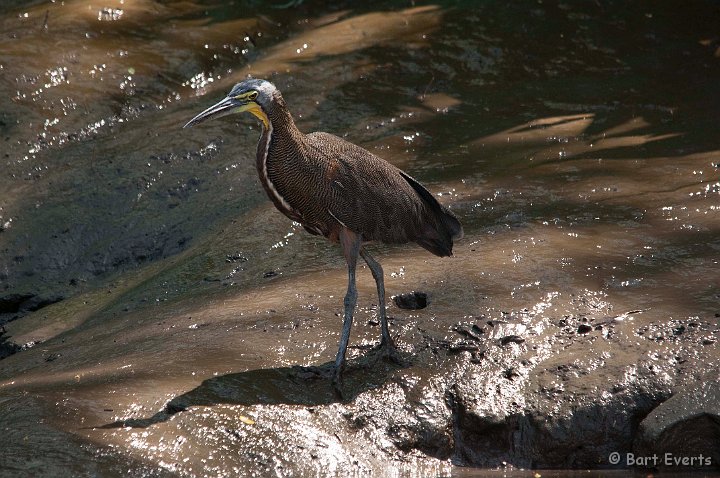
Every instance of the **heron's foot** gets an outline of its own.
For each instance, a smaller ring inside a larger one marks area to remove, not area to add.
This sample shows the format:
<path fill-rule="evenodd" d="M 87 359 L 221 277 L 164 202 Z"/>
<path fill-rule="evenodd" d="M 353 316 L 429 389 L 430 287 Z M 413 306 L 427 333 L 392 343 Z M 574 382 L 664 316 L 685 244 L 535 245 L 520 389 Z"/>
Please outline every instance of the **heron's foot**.
<path fill-rule="evenodd" d="M 342 390 L 343 386 L 342 373 L 342 368 L 323 366 L 324 367 L 312 366 L 302 366 L 296 365 L 292 367 L 294 376 L 300 379 L 312 381 L 319 380 L 329 382 L 332 386 L 333 392 L 338 399 L 345 399 Z"/>
<path fill-rule="evenodd" d="M 400 366 L 405 366 L 406 364 L 400 355 L 392 339 L 383 337 L 378 348 L 380 352 L 380 357 L 384 360 L 388 361 Z"/>

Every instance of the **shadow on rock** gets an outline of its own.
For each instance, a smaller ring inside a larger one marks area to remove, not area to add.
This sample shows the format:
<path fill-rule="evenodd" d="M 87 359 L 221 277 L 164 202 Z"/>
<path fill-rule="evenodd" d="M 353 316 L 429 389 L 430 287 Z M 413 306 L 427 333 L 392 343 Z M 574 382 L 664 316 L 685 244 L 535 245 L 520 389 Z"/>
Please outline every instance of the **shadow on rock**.
<path fill-rule="evenodd" d="M 170 400 L 163 409 L 150 417 L 121 420 L 98 427 L 101 428 L 145 428 L 155 424 L 164 422 L 177 413 L 182 412 L 193 406 L 210 406 L 222 404 L 241 405 L 276 405 L 280 404 L 314 406 L 351 401 L 362 393 L 382 386 L 395 371 L 410 365 L 406 357 L 402 357 L 404 363 L 400 364 L 383 358 L 380 350 L 374 350 L 363 357 L 347 362 L 343 377 L 343 396 L 339 397 L 332 387 L 333 361 L 312 367 L 302 367 L 298 366 L 252 370 L 213 377 L 203 381 L 199 386 Z"/>

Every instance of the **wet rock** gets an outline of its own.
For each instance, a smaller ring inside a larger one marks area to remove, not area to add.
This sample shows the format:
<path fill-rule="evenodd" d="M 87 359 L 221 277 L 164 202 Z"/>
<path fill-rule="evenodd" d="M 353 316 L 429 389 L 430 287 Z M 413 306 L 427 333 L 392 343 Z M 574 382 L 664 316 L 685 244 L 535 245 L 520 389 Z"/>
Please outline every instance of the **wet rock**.
<path fill-rule="evenodd" d="M 413 291 L 409 293 L 393 296 L 392 298 L 397 307 L 402 308 L 400 309 L 415 310 L 424 309 L 428 304 L 428 297 L 426 293 Z"/>
<path fill-rule="evenodd" d="M 500 345 L 504 346 L 510 343 L 515 343 L 519 344 L 525 342 L 524 338 L 518 335 L 508 335 L 501 338 L 500 339 Z"/>
<path fill-rule="evenodd" d="M 462 335 L 473 340 L 478 341 L 482 341 L 480 334 L 484 334 L 484 330 L 474 324 L 470 329 L 464 326 L 458 325 L 453 328 L 453 330 Z"/>
<path fill-rule="evenodd" d="M 476 324 L 473 324 L 471 328 L 471 331 L 476 334 L 484 334 L 485 332 L 485 327 L 481 327 Z"/>
<path fill-rule="evenodd" d="M 634 444 L 634 451 L 637 456 L 660 456 L 659 460 L 654 467 L 673 469 L 682 467 L 707 469 L 707 467 L 720 465 L 720 408 L 720 384 L 716 381 L 707 381 L 702 384 L 683 388 L 666 401 L 653 410 L 640 424 Z"/>

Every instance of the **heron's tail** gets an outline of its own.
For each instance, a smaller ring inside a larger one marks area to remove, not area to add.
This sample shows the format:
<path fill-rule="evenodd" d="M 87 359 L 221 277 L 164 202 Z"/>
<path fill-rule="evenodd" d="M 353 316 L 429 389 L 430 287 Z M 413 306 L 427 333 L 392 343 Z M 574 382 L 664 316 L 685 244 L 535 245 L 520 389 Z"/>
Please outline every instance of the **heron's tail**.
<path fill-rule="evenodd" d="M 429 215 L 423 223 L 421 233 L 416 242 L 424 248 L 437 256 L 443 257 L 452 255 L 453 241 L 463 238 L 463 229 L 461 224 L 453 212 L 438 202 L 432 194 L 428 191 L 418 182 L 408 175 L 401 171 L 401 175 L 413 188 L 423 201 L 428 211 Z"/>

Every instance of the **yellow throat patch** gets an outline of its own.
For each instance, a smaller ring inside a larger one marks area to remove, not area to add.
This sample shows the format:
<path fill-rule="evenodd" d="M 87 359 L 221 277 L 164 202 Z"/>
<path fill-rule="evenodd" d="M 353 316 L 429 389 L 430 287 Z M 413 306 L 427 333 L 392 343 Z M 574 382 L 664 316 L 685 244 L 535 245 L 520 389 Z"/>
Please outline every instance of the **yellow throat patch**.
<path fill-rule="evenodd" d="M 241 107 L 242 111 L 248 111 L 262 121 L 267 130 L 270 126 L 270 122 L 268 117 L 262 109 L 256 102 L 251 102 Z"/>

